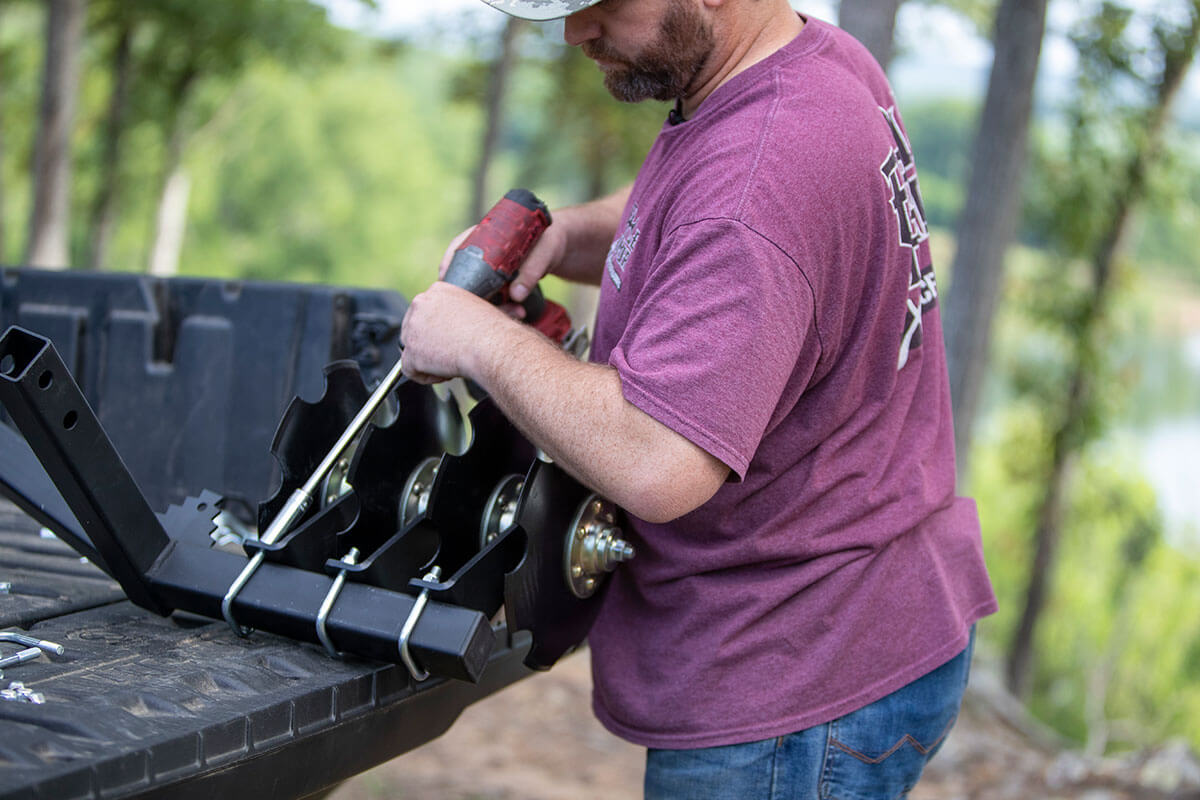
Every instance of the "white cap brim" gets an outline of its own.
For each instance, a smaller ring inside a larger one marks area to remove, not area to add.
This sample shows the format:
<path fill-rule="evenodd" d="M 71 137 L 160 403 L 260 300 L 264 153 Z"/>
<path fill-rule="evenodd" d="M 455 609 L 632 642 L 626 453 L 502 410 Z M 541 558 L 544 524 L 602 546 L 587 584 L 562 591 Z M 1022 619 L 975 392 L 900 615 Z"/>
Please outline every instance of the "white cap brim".
<path fill-rule="evenodd" d="M 509 15 L 528 20 L 537 21 L 545 21 L 562 18 L 600 2 L 600 0 L 482 0 L 487 4 Z"/>

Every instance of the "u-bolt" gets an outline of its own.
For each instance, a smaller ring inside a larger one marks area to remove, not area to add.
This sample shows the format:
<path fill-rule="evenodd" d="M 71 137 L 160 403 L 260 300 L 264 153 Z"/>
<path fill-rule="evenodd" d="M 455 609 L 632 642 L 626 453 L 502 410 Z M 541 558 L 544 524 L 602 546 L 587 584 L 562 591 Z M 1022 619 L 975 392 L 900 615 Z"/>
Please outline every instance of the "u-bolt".
<path fill-rule="evenodd" d="M 344 655 L 335 648 L 327 630 L 327 619 L 345 583 L 348 567 L 356 564 L 360 554 L 358 548 L 351 548 L 341 563 L 348 565 L 340 569 L 334 579 L 330 589 L 323 601 L 317 616 L 316 627 L 318 638 L 330 656 L 336 658 L 340 658 Z"/>
<path fill-rule="evenodd" d="M 64 655 L 65 649 L 62 645 L 46 640 L 42 640 L 32 636 L 12 631 L 0 631 L 0 642 L 12 642 L 39 649 L 49 654 L 60 656 Z"/>

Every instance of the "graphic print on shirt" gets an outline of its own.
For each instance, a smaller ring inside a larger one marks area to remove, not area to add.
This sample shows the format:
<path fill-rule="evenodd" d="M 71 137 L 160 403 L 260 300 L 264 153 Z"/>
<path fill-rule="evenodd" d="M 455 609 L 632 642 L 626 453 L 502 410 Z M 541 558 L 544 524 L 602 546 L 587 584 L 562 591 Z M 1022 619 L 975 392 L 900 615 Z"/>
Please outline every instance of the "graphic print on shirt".
<path fill-rule="evenodd" d="M 622 286 L 625 269 L 640 236 L 638 209 L 636 202 L 632 207 L 624 229 L 616 238 L 611 246 L 606 259 L 606 271 L 618 292 Z"/>
<path fill-rule="evenodd" d="M 937 288 L 932 263 L 922 267 L 919 261 L 920 246 L 929 238 L 928 226 L 921 196 L 912 148 L 896 117 L 895 107 L 880 108 L 892 133 L 894 144 L 880 169 L 891 191 L 891 203 L 899 225 L 899 243 L 910 251 L 910 277 L 906 301 L 907 313 L 899 353 L 897 369 L 901 369 L 907 364 L 911 351 L 921 345 L 922 316 L 937 305 Z"/>

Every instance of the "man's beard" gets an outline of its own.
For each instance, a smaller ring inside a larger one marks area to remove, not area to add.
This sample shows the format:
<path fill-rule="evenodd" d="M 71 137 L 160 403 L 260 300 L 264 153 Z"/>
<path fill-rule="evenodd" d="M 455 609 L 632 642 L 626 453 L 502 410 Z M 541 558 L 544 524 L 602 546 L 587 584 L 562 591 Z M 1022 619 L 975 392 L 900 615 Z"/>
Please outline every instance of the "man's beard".
<path fill-rule="evenodd" d="M 673 0 L 661 24 L 657 39 L 635 58 L 630 59 L 601 40 L 590 40 L 582 44 L 584 54 L 593 59 L 612 63 L 605 70 L 604 84 L 613 96 L 623 102 L 638 102 L 648 99 L 666 101 L 685 96 L 692 82 L 704 67 L 713 48 L 713 33 L 710 25 L 688 0 Z"/>

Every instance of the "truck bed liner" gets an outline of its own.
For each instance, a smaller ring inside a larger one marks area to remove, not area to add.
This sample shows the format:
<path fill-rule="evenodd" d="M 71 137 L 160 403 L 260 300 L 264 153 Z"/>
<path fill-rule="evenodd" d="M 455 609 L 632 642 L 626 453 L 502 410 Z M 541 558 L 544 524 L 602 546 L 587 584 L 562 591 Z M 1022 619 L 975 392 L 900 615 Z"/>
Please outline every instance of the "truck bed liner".
<path fill-rule="evenodd" d="M 466 706 L 530 673 L 521 663 L 528 643 L 509 646 L 506 630 L 497 630 L 497 649 L 479 685 L 435 678 L 414 687 L 404 668 L 355 659 L 331 660 L 321 648 L 258 632 L 243 640 L 233 636 L 225 624 L 181 613 L 164 619 L 128 603 L 112 580 L 60 542 L 40 536 L 38 526 L 5 501 L 0 501 L 0 581 L 12 584 L 7 595 L 0 595 L 0 628 L 22 630 L 65 646 L 67 654 L 8 668 L 0 684 L 19 681 L 45 697 L 44 705 L 0 700 L 0 799 L 74 800 L 78 798 L 296 798 L 312 794 L 422 744 L 443 733 Z"/>

